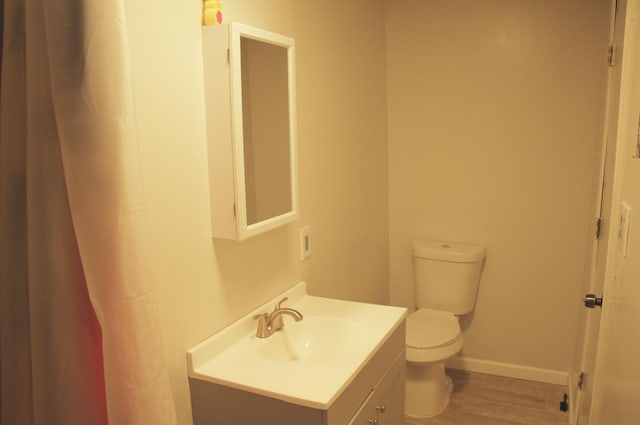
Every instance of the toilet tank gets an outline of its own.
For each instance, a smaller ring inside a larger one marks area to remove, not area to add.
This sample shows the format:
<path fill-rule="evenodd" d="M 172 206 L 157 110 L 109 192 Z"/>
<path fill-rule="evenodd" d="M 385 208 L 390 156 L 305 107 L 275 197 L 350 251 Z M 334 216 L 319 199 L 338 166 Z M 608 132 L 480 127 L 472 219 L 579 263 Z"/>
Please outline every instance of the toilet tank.
<path fill-rule="evenodd" d="M 413 244 L 413 262 L 416 303 L 417 308 L 431 308 L 450 312 L 457 315 L 467 314 L 474 309 L 482 266 L 487 251 L 484 246 L 462 243 L 425 240 L 415 240 Z"/>

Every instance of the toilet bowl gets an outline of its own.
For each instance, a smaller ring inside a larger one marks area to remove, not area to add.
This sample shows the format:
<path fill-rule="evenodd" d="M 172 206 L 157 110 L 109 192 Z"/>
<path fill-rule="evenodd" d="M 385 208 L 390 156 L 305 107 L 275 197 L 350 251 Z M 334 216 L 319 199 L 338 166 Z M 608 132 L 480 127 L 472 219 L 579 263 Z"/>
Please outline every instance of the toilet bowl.
<path fill-rule="evenodd" d="M 457 317 L 451 313 L 427 308 L 422 308 L 409 315 L 406 322 L 406 358 L 407 359 L 405 413 L 410 416 L 417 417 L 430 417 L 438 415 L 446 406 L 453 387 L 451 380 L 445 373 L 445 361 L 455 355 L 462 349 L 463 339 Z"/>
<path fill-rule="evenodd" d="M 413 242 L 414 272 L 417 309 L 406 318 L 406 358 L 407 362 L 406 379 L 405 414 L 410 417 L 422 418 L 437 416 L 446 406 L 453 387 L 451 379 L 445 374 L 445 361 L 459 353 L 463 346 L 463 339 L 458 319 L 459 315 L 467 314 L 474 308 L 482 264 L 484 260 L 486 249 L 479 245 L 423 240 Z"/>

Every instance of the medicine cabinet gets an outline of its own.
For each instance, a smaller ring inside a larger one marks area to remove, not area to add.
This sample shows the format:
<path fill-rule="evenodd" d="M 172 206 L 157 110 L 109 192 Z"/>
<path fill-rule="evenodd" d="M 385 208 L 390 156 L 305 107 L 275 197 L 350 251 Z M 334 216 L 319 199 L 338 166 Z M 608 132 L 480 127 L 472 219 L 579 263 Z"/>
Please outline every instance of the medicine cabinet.
<path fill-rule="evenodd" d="M 234 22 L 227 24 L 203 27 L 203 57 L 212 232 L 214 238 L 242 240 L 286 224 L 298 218 L 296 125 L 295 98 L 294 39 Z"/>

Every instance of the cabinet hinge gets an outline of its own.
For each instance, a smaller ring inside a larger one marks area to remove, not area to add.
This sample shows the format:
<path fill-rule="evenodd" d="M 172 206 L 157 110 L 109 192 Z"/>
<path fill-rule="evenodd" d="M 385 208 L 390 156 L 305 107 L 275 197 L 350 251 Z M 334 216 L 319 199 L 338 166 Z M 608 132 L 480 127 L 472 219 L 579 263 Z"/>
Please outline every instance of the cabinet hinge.
<path fill-rule="evenodd" d="M 230 64 L 230 49 L 227 49 L 226 52 L 226 56 L 227 64 Z"/>
<path fill-rule="evenodd" d="M 234 218 L 237 217 L 236 207 L 236 203 L 234 203 L 233 206 L 233 214 Z"/>
<path fill-rule="evenodd" d="M 595 226 L 595 235 L 596 239 L 600 240 L 602 235 L 601 235 L 603 220 L 601 217 L 597 217 L 596 219 Z"/>
<path fill-rule="evenodd" d="M 582 391 L 584 388 L 585 373 L 582 371 L 579 376 L 577 386 L 580 391 Z"/>
<path fill-rule="evenodd" d="M 608 49 L 608 63 L 610 67 L 615 67 L 617 58 L 616 55 L 616 51 L 615 44 L 611 44 Z"/>

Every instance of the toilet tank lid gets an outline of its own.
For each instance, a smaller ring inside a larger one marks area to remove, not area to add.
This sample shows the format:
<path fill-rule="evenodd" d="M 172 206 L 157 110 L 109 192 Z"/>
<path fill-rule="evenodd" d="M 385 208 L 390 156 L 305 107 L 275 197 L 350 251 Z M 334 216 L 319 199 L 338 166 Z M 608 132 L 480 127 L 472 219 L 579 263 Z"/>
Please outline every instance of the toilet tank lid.
<path fill-rule="evenodd" d="M 415 240 L 412 245 L 413 249 L 413 255 L 416 257 L 435 260 L 454 262 L 475 262 L 484 258 L 486 254 L 486 247 L 479 245 L 464 243 L 429 240 Z"/>

